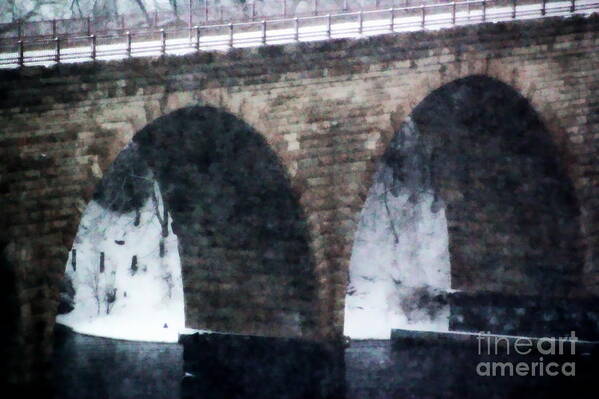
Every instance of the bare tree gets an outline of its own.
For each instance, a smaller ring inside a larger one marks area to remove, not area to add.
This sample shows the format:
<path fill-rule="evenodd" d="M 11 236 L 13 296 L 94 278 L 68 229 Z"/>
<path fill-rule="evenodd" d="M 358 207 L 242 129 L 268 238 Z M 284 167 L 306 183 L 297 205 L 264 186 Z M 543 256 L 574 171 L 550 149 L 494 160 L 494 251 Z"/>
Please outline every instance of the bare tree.
<path fill-rule="evenodd" d="M 111 313 L 110 312 L 116 301 L 117 297 L 117 289 L 113 285 L 105 286 L 104 295 L 105 293 L 104 298 L 105 310 L 107 315 Z"/>
<path fill-rule="evenodd" d="M 146 7 L 143 1 L 144 0 L 134 0 L 137 5 L 144 16 L 149 27 L 150 26 L 152 25 L 152 21 L 150 17 Z"/>
<path fill-rule="evenodd" d="M 84 15 L 83 12 L 81 8 L 80 1 L 78 0 L 72 0 L 71 2 L 70 9 L 73 15 L 76 15 L 76 12 L 81 19 Z"/>
<path fill-rule="evenodd" d="M 99 316 L 101 309 L 101 300 L 102 300 L 100 292 L 100 275 L 96 268 L 87 269 L 87 273 L 85 277 L 85 283 L 91 291 L 97 307 L 97 313 Z"/>
<path fill-rule="evenodd" d="M 53 5 L 57 5 L 57 0 L 37 0 L 25 3 L 17 0 L 8 0 L 2 1 L 0 0 L 0 17 L 2 21 L 9 16 L 10 22 L 0 27 L 0 34 L 13 30 L 17 27 L 17 24 L 33 19 L 39 16 L 40 9 L 44 6 Z"/>
<path fill-rule="evenodd" d="M 115 287 L 116 283 L 116 271 L 112 270 L 106 278 L 103 291 L 103 299 L 105 310 L 105 312 L 108 316 L 117 299 L 117 288 Z"/>
<path fill-rule="evenodd" d="M 172 10 L 176 18 L 177 16 L 178 18 L 178 11 L 177 0 L 169 0 L 169 2 L 171 5 Z"/>
<path fill-rule="evenodd" d="M 116 0 L 93 0 L 92 11 L 92 16 L 114 16 L 118 14 L 118 8 Z"/>
<path fill-rule="evenodd" d="M 395 244 L 399 243 L 399 235 L 389 206 L 388 195 L 388 193 L 391 191 L 388 189 L 386 187 L 382 195 L 382 200 L 385 206 L 385 208 L 387 215 L 389 219 L 389 223 L 390 229 L 394 237 L 394 242 Z"/>
<path fill-rule="evenodd" d="M 172 298 L 172 293 L 174 288 L 174 284 L 173 277 L 171 272 L 165 272 L 162 276 L 162 278 L 166 285 L 167 291 L 167 295 L 169 299 Z"/>
<path fill-rule="evenodd" d="M 161 234 L 159 246 L 160 250 L 159 252 L 161 258 L 165 256 L 165 238 L 168 237 L 169 233 L 168 223 L 169 219 L 168 210 L 166 204 L 164 200 L 160 201 L 162 204 L 162 211 L 160 208 L 157 193 L 159 190 L 158 185 L 155 181 L 151 197 L 153 202 L 155 214 L 161 226 Z"/>

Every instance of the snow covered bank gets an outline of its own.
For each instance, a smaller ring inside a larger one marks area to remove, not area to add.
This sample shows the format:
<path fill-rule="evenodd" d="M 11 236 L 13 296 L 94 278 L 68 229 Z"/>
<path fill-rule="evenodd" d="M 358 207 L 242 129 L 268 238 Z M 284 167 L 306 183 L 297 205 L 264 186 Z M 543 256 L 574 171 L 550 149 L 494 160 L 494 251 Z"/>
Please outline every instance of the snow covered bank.
<path fill-rule="evenodd" d="M 184 303 L 177 237 L 173 233 L 168 220 L 169 234 L 164 239 L 164 257 L 160 256 L 160 239 L 163 229 L 156 215 L 156 204 L 162 210 L 162 199 L 157 195 L 158 205 L 149 198 L 140 210 L 138 224 L 135 212 L 120 214 L 107 210 L 94 201 L 89 204 L 82 218 L 77 236 L 66 266 L 66 278 L 71 280 L 74 291 L 74 309 L 67 314 L 59 315 L 57 321 L 72 328 L 79 333 L 120 339 L 163 342 L 177 342 L 179 331 L 184 329 Z"/>
<path fill-rule="evenodd" d="M 364 206 L 354 243 L 350 265 L 350 283 L 346 298 L 344 334 L 353 338 L 365 339 L 369 338 L 388 339 L 392 328 L 412 330 L 448 331 L 449 308 L 443 295 L 450 290 L 450 263 L 448 245 L 448 233 L 444 205 L 440 199 L 435 197 L 426 178 L 426 172 L 417 155 L 406 160 L 408 175 L 398 182 L 392 168 L 397 166 L 385 161 L 381 164 L 375 176 L 373 185 Z M 418 154 L 414 138 L 416 134 L 414 125 L 409 120 L 399 134 L 405 134 L 402 140 L 396 140 L 392 145 L 403 152 Z"/>

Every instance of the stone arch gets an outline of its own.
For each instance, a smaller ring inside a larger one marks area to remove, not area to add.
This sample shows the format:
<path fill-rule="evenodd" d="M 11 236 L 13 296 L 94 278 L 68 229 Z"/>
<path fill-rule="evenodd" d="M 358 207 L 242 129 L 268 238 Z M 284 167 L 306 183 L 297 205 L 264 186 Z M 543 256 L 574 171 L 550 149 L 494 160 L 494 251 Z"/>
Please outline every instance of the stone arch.
<path fill-rule="evenodd" d="M 208 106 L 190 106 L 175 111 L 158 118 L 136 133 L 126 151 L 135 153 L 127 156 L 142 174 L 147 167 L 157 180 L 173 221 L 172 227 L 179 240 L 184 286 L 186 322 L 187 327 L 245 334 L 306 337 L 315 335 L 316 283 L 313 258 L 309 246 L 309 234 L 303 212 L 291 187 L 286 171 L 279 158 L 260 133 L 230 113 Z M 127 180 L 124 188 L 127 194 L 117 206 L 127 210 L 136 202 L 143 201 L 144 190 Z M 107 170 L 106 178 L 122 173 L 117 167 Z M 124 163 L 122 152 L 115 160 L 114 167 Z M 94 198 L 103 202 L 97 190 Z"/>
<path fill-rule="evenodd" d="M 431 184 L 446 204 L 450 223 L 450 250 L 452 258 L 452 284 L 454 289 L 482 290 L 503 292 L 509 288 L 516 292 L 552 296 L 568 296 L 575 290 L 582 264 L 579 249 L 579 208 L 572 183 L 559 161 L 560 157 L 549 133 L 528 101 L 509 86 L 497 80 L 483 76 L 471 76 L 450 83 L 432 92 L 412 111 L 412 118 L 422 137 L 420 144 L 429 157 Z M 488 269 L 470 273 L 472 280 L 462 274 L 476 256 L 459 250 L 460 241 L 471 239 L 478 234 L 485 235 L 486 248 L 477 249 L 478 256 L 488 259 L 488 264 L 503 265 L 501 269 Z M 507 245 L 513 245 L 513 251 L 500 251 Z M 491 225 L 484 222 L 486 216 L 493 216 Z M 498 256 L 491 255 L 491 250 L 504 253 Z M 484 202 L 484 212 L 477 211 Z M 497 234 L 508 234 L 503 239 Z M 491 227 L 502 230 L 492 232 Z M 514 273 L 510 278 L 505 272 Z"/>
<path fill-rule="evenodd" d="M 429 93 L 399 126 L 382 157 L 369 198 L 379 183 L 393 196 L 407 195 L 406 204 L 421 204 L 425 195 L 431 195 L 430 207 L 434 213 L 440 209 L 445 212 L 448 235 L 447 245 L 450 267 L 451 289 L 461 293 L 447 295 L 450 301 L 467 296 L 466 302 L 472 303 L 472 297 L 484 297 L 492 304 L 509 297 L 513 307 L 519 302 L 533 301 L 536 305 L 537 298 L 564 298 L 577 295 L 580 285 L 583 262 L 579 221 L 579 207 L 572 182 L 560 161 L 562 157 L 550 134 L 529 102 L 514 89 L 498 80 L 482 75 L 473 75 L 450 82 Z M 465 311 L 450 320 L 455 328 L 469 312 Z M 479 321 L 478 328 L 499 331 L 497 326 L 489 326 L 487 321 Z M 522 332 L 523 328 L 515 327 L 511 332 Z M 461 298 L 455 308 L 463 309 Z"/>
<path fill-rule="evenodd" d="M 255 273 L 254 277 L 235 272 L 234 264 L 239 270 L 245 254 L 240 251 L 226 272 L 231 278 L 214 276 L 202 289 L 196 289 L 192 282 L 185 287 L 185 298 L 194 298 L 197 303 L 191 307 L 186 299 L 188 327 L 270 336 L 299 336 L 307 338 L 319 337 L 321 325 L 317 323 L 319 313 L 314 261 L 304 212 L 290 184 L 285 166 L 276 152 L 260 132 L 232 114 L 211 106 L 187 106 L 193 100 L 186 98 L 176 102 L 170 101 L 164 110 L 156 111 L 157 118 L 136 132 L 143 118 L 130 124 L 94 125 L 92 132 L 82 132 L 79 145 L 73 148 L 69 160 L 76 160 L 65 167 L 62 160 L 36 158 L 32 155 L 11 154 L 5 163 L 10 171 L 32 168 L 45 169 L 40 175 L 49 182 L 55 177 L 54 168 L 69 169 L 58 181 L 69 188 L 69 196 L 58 200 L 52 198 L 39 200 L 39 206 L 49 220 L 38 221 L 38 231 L 17 229 L 18 212 L 1 214 L 0 223 L 7 235 L 0 238 L 6 261 L 12 263 L 16 276 L 9 276 L 2 281 L 16 281 L 17 287 L 11 286 L 17 302 L 3 304 L 19 308 L 16 320 L 23 337 L 11 336 L 19 341 L 8 378 L 18 382 L 28 380 L 31 364 L 48 362 L 59 301 L 59 290 L 71 248 L 87 202 L 94 197 L 97 188 L 128 143 L 136 144 L 157 137 L 161 131 L 177 134 L 177 128 L 190 123 L 205 127 L 204 132 L 215 142 L 225 144 L 215 136 L 223 130 L 216 125 L 221 122 L 234 129 L 234 135 L 224 134 L 221 139 L 235 137 L 252 149 L 244 153 L 244 166 L 252 163 L 254 157 L 262 173 L 260 183 L 262 196 L 280 190 L 279 201 L 266 201 L 272 212 L 288 209 L 292 214 L 288 222 L 280 211 L 276 221 L 268 226 L 273 234 L 287 222 L 289 234 L 280 236 L 279 245 L 254 257 L 265 262 L 255 265 L 254 271 L 270 273 Z M 229 301 L 237 288 L 237 295 L 253 289 L 254 298 L 240 297 L 235 303 Z M 190 259 L 187 270 L 192 270 L 201 263 L 200 258 Z M 127 108 L 127 114 L 143 115 L 143 109 Z M 201 298 L 209 298 L 200 310 Z M 145 156 L 154 156 L 155 152 L 148 150 Z M 186 107 L 173 110 L 178 104 Z M 212 257 L 213 266 L 219 257 Z M 163 136 L 161 143 L 169 141 Z M 40 212 L 33 208 L 27 212 Z M 36 270 L 48 270 L 42 274 Z"/>

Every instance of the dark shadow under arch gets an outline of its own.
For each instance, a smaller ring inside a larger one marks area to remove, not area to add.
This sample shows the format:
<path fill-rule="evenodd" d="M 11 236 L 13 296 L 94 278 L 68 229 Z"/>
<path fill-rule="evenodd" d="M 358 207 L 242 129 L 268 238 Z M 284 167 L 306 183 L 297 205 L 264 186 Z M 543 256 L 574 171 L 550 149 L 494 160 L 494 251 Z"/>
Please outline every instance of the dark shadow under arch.
<path fill-rule="evenodd" d="M 173 229 L 179 239 L 186 307 L 186 324 L 190 327 L 261 335 L 306 336 L 314 333 L 316 283 L 306 221 L 283 166 L 278 157 L 263 137 L 250 126 L 231 114 L 215 108 L 195 106 L 178 110 L 151 123 L 134 137 L 133 142 L 141 160 L 147 163 L 157 179 L 173 220 Z"/>
<path fill-rule="evenodd" d="M 375 184 L 383 184 L 388 195 L 408 195 L 408 205 L 422 203 L 424 197 L 432 195 L 431 212 L 444 209 L 447 222 L 451 286 L 457 293 L 447 295 L 452 309 L 449 324 L 451 329 L 533 335 L 568 332 L 574 327 L 584 329 L 589 334 L 596 334 L 597 328 L 585 314 L 586 303 L 571 304 L 568 298 L 584 296 L 582 286 L 583 248 L 579 222 L 580 210 L 573 184 L 566 172 L 563 162 L 564 157 L 554 143 L 552 136 L 528 101 L 513 88 L 493 78 L 477 75 L 453 81 L 430 93 L 401 125 L 383 156 Z"/>
<path fill-rule="evenodd" d="M 580 249 L 579 208 L 573 185 L 566 173 L 551 135 L 527 100 L 506 84 L 485 76 L 471 76 L 450 83 L 432 92 L 414 110 L 411 116 L 418 136 L 414 154 L 405 154 L 392 150 L 386 153 L 385 161 L 394 163 L 397 180 L 402 181 L 402 164 L 413 162 L 414 157 L 421 157 L 426 165 L 424 173 L 434 191 L 447 205 L 453 289 L 475 291 L 508 292 L 521 295 L 567 296 L 579 288 L 583 262 Z M 394 141 L 406 140 L 400 131 Z"/>

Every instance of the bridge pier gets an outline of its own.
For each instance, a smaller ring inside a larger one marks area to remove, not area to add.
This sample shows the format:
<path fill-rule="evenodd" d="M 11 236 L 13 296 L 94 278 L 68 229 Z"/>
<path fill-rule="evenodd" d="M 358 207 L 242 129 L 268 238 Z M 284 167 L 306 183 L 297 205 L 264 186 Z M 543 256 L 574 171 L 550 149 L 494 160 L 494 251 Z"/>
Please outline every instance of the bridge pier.
<path fill-rule="evenodd" d="M 339 344 L 318 343 L 292 338 L 277 338 L 230 334 L 205 333 L 181 334 L 179 342 L 183 347 L 183 354 L 185 375 L 182 386 L 182 398 L 188 399 L 200 397 L 205 398 L 254 398 L 273 399 L 277 398 L 298 399 L 305 398 L 318 399 L 339 398 L 344 397 L 344 348 Z"/>

